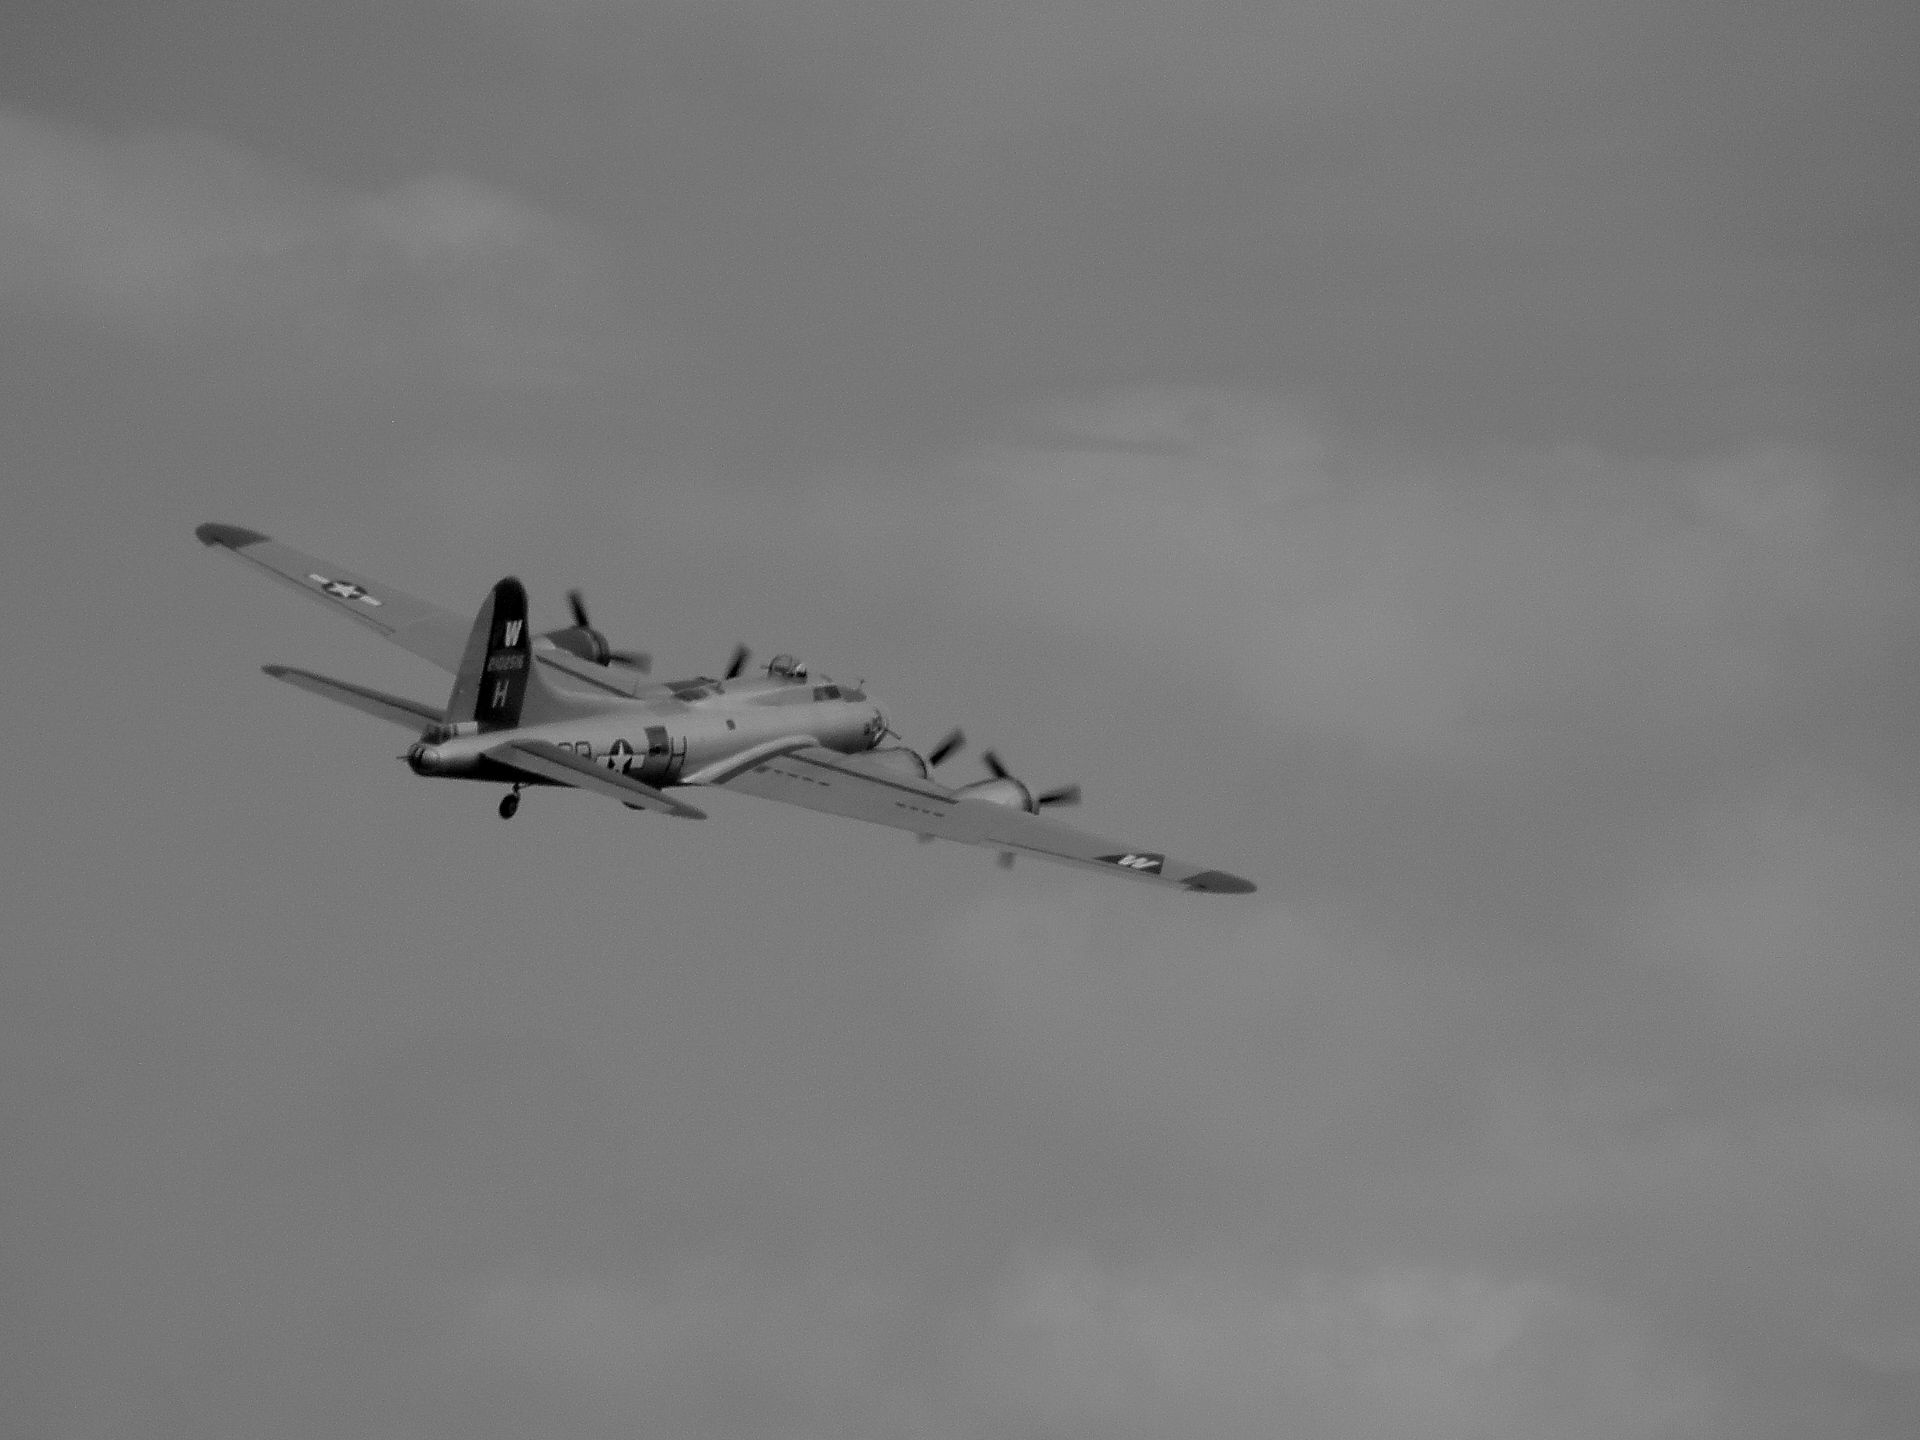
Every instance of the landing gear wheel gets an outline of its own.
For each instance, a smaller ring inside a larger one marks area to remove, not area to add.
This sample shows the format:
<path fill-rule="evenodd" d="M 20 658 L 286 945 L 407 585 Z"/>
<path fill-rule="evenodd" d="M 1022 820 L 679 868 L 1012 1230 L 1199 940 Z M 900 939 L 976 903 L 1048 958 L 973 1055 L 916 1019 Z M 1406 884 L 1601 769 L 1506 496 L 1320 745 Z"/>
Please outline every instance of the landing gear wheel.
<path fill-rule="evenodd" d="M 520 797 L 517 788 L 501 799 L 498 808 L 498 813 L 502 819 L 511 819 L 516 813 L 520 804 Z"/>

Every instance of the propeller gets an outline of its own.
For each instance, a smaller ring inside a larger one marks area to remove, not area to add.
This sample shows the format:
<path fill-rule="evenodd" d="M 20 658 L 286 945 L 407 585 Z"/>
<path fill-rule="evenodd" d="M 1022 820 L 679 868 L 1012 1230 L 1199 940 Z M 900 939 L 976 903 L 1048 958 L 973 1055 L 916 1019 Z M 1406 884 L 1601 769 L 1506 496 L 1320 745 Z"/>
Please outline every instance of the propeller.
<path fill-rule="evenodd" d="M 645 673 L 651 669 L 651 657 L 647 652 L 607 649 L 605 664 L 609 662 L 626 665 Z M 567 598 L 577 626 L 586 630 L 592 630 L 582 591 L 575 589 L 568 592 Z M 603 635 L 601 641 L 603 649 L 605 644 Z"/>
<path fill-rule="evenodd" d="M 993 750 L 982 752 L 981 759 L 992 778 L 961 787 L 957 793 L 1037 814 L 1043 807 L 1081 804 L 1082 791 L 1078 783 L 1036 793 L 1014 775 Z M 964 733 L 957 727 L 939 741 L 924 757 L 930 770 L 950 758 L 965 745 Z M 1010 868 L 1014 859 L 1013 853 L 1004 851 L 996 858 L 1002 868 Z M 919 837 L 923 842 L 934 837 L 923 834 Z"/>
<path fill-rule="evenodd" d="M 1082 788 L 1076 783 L 1031 795 L 1032 805 L 1035 814 L 1039 808 L 1056 805 L 1071 806 L 1080 804 L 1082 800 Z M 982 759 L 995 780 L 1011 780 L 1025 788 L 1004 765 L 994 751 L 983 752 Z"/>
<path fill-rule="evenodd" d="M 992 778 L 962 788 L 959 793 L 1036 814 L 1045 806 L 1079 804 L 1082 797 L 1081 789 L 1076 783 L 1036 794 L 1010 771 L 993 750 L 982 752 L 982 761 Z M 999 867 L 1010 869 L 1016 859 L 1013 852 L 1001 851 L 996 858 Z"/>
<path fill-rule="evenodd" d="M 965 737 L 963 731 L 956 727 L 945 736 L 926 756 L 929 767 L 937 767 L 965 745 Z"/>
<path fill-rule="evenodd" d="M 965 743 L 964 733 L 959 727 L 955 727 L 934 746 L 925 757 L 929 772 L 949 758 L 963 747 Z M 922 843 L 931 842 L 935 837 L 929 834 L 922 833 L 915 838 Z"/>
<path fill-rule="evenodd" d="M 596 664 L 619 664 L 646 673 L 651 669 L 651 657 L 646 652 L 612 649 L 603 633 L 592 626 L 582 591 L 575 589 L 566 593 L 574 624 L 569 628 L 548 632 L 546 637 L 568 652 Z"/>
<path fill-rule="evenodd" d="M 733 652 L 723 678 L 730 680 L 739 677 L 751 656 L 751 650 L 744 644 L 738 644 Z"/>

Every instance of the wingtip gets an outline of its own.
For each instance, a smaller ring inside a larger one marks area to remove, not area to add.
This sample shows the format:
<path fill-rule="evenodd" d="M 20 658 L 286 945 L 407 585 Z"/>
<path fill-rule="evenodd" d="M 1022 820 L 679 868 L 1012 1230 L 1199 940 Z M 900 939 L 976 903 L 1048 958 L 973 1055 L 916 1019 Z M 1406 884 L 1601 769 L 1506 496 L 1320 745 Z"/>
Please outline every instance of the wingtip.
<path fill-rule="evenodd" d="M 209 521 L 198 526 L 195 531 L 196 536 L 205 546 L 218 546 L 238 549 L 265 541 L 270 538 L 259 532 L 241 527 Z"/>
<path fill-rule="evenodd" d="M 1258 888 L 1254 883 L 1237 876 L 1216 870 L 1203 872 L 1190 877 L 1183 882 L 1186 888 L 1192 891 L 1207 893 L 1240 894 L 1254 893 Z"/>

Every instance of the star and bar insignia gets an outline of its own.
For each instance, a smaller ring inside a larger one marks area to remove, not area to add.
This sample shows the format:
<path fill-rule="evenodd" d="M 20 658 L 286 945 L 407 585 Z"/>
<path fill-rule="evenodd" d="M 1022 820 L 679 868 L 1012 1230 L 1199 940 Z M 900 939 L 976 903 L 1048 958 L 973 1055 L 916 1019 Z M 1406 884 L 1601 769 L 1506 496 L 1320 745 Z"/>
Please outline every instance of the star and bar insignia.
<path fill-rule="evenodd" d="M 317 573 L 310 573 L 308 577 L 330 596 L 346 601 L 358 600 L 377 608 L 382 602 L 362 587 L 352 582 L 332 579 Z"/>

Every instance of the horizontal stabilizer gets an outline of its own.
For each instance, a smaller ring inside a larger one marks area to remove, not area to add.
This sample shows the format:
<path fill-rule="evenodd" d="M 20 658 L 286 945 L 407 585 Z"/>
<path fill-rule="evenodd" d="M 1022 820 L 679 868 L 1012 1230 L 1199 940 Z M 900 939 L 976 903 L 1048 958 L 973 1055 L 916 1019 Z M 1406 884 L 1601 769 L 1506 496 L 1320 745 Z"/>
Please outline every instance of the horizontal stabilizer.
<path fill-rule="evenodd" d="M 488 758 L 555 783 L 594 791 L 633 807 L 653 810 L 689 819 L 706 819 L 706 813 L 638 780 L 596 764 L 549 742 L 534 740 L 510 741 L 487 752 Z"/>
<path fill-rule="evenodd" d="M 309 692 L 335 701 L 417 732 L 426 727 L 442 723 L 444 715 L 432 706 L 292 667 L 268 664 L 262 668 L 266 674 Z"/>

